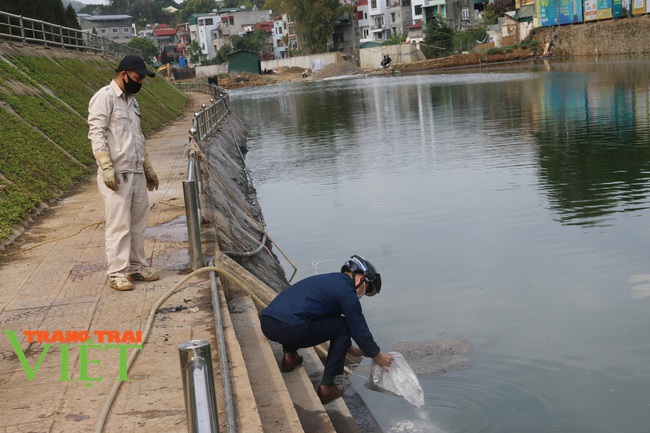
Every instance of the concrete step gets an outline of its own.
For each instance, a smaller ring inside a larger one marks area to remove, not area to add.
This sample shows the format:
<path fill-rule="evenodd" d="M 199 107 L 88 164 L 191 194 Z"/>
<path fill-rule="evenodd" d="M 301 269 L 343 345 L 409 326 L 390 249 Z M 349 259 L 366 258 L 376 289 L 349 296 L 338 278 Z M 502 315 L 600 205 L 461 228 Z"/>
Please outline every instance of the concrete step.
<path fill-rule="evenodd" d="M 241 296 L 231 300 L 229 304 L 230 317 L 245 360 L 251 385 L 265 432 L 283 432 L 336 433 L 325 410 L 311 387 L 311 382 L 307 379 L 312 396 L 308 393 L 295 381 L 289 381 L 289 386 L 285 381 L 269 343 L 261 331 L 257 309 L 249 296 Z M 293 373 L 303 371 L 303 369 L 297 369 Z M 298 378 L 299 374 L 290 374 Z"/>
<path fill-rule="evenodd" d="M 304 431 L 310 433 L 362 433 L 343 399 L 336 399 L 325 405 L 321 403 L 315 391 L 323 373 L 323 363 L 313 348 L 301 349 L 300 353 L 304 359 L 303 364 L 290 373 L 282 373 L 279 362 L 282 357 L 281 345 L 267 340 L 260 329 L 258 313 L 252 300 L 247 296 L 241 296 L 230 301 L 229 308 L 233 324 L 248 369 L 251 384 L 256 393 L 256 401 L 259 393 L 258 409 L 263 420 L 268 412 L 275 417 L 281 412 L 269 406 L 267 411 L 262 402 L 269 400 L 268 392 L 269 382 L 275 387 L 281 388 L 277 381 L 283 381 L 286 391 L 276 394 L 273 404 L 287 403 L 278 401 L 288 397 Z M 287 411 L 286 406 L 281 411 Z M 265 363 L 261 367 L 258 363 Z M 346 388 L 346 393 L 351 391 Z"/>
<path fill-rule="evenodd" d="M 303 356 L 304 360 L 302 366 L 297 368 L 291 373 L 286 373 L 282 375 L 293 399 L 297 410 L 300 416 L 301 411 L 305 405 L 297 403 L 307 401 L 309 398 L 312 407 L 316 406 L 323 407 L 326 414 L 334 429 L 338 433 L 360 433 L 360 430 L 348 407 L 343 399 L 337 399 L 328 403 L 323 406 L 315 391 L 322 377 L 323 371 L 323 363 L 313 348 L 300 349 L 299 353 Z M 272 349 L 277 360 L 281 359 L 283 355 L 281 345 L 276 343 L 270 342 Z M 317 430 L 310 430 L 304 429 L 309 432 Z"/>

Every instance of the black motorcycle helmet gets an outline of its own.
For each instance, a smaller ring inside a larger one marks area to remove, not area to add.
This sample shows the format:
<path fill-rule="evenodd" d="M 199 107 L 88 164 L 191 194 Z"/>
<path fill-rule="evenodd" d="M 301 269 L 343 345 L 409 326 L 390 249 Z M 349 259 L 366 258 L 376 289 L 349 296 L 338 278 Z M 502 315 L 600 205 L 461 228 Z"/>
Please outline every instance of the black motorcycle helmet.
<path fill-rule="evenodd" d="M 364 294 L 367 296 L 373 296 L 381 291 L 381 279 L 380 275 L 372 264 L 364 258 L 358 255 L 353 255 L 345 262 L 341 269 L 341 272 L 350 272 L 363 274 L 366 282 L 369 283 L 369 287 Z"/>

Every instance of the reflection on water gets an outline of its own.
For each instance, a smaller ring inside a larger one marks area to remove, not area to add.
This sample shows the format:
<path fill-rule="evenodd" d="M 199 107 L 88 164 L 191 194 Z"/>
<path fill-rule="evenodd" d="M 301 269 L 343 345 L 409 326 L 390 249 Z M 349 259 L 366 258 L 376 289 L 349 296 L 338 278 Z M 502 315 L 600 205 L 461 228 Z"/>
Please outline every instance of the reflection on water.
<path fill-rule="evenodd" d="M 375 338 L 386 350 L 399 341 L 431 341 L 451 335 L 471 342 L 467 370 L 420 377 L 425 393 L 424 413 L 416 413 L 410 405 L 356 386 L 386 431 L 403 431 L 423 425 L 440 432 L 647 432 L 650 424 L 650 345 L 647 340 L 650 293 L 649 170 L 650 154 L 650 62 L 643 60 L 596 61 L 585 59 L 574 62 L 541 62 L 421 75 L 281 85 L 230 92 L 233 108 L 250 127 L 248 160 L 271 236 L 299 268 L 296 278 L 338 270 L 346 255 L 363 254 L 379 268 L 385 287 L 380 295 L 361 301 Z"/>

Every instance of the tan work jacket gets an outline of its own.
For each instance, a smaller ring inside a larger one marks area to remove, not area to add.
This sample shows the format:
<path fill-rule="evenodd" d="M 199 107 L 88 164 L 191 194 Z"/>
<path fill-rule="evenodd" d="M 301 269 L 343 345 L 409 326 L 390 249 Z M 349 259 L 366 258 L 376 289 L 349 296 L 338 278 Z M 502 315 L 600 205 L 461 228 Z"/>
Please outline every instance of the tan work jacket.
<path fill-rule="evenodd" d="M 113 79 L 110 84 L 99 90 L 90 100 L 88 118 L 89 130 L 88 137 L 91 141 L 93 153 L 102 152 L 109 152 L 115 173 L 143 173 L 143 169 L 145 150 L 145 139 L 140 126 L 141 115 L 138 103 L 133 95 L 124 93 Z"/>

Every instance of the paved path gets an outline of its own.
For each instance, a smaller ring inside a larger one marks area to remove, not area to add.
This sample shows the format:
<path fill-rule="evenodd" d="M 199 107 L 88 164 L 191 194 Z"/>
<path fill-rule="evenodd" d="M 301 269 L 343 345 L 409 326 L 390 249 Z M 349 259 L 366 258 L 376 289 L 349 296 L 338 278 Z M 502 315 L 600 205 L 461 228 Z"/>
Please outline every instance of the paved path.
<path fill-rule="evenodd" d="M 149 194 L 152 211 L 147 231 L 146 252 L 162 279 L 149 283 L 138 283 L 132 292 L 118 292 L 110 289 L 107 280 L 104 247 L 103 205 L 94 178 L 80 186 L 76 192 L 44 212 L 0 259 L 0 332 L 0 360 L 0 432 L 86 432 L 94 430 L 108 394 L 122 371 L 119 359 L 125 354 L 123 345 L 106 346 L 108 335 L 100 331 L 119 331 L 120 340 L 113 343 L 124 343 L 129 331 L 137 338 L 136 332 L 144 329 L 151 309 L 156 301 L 187 274 L 189 261 L 181 182 L 185 177 L 187 162 L 184 152 L 191 123 L 191 114 L 209 101 L 209 95 L 191 94 L 186 116 L 146 139 L 153 165 L 161 181 L 160 189 Z M 109 414 L 104 431 L 116 432 L 145 431 L 167 432 L 186 431 L 184 406 L 177 346 L 184 341 L 197 338 L 213 339 L 214 335 L 208 276 L 193 279 L 172 295 L 161 307 L 163 312 L 157 315 L 151 334 L 122 385 Z M 95 345 L 81 347 L 77 344 L 29 342 L 23 331 L 43 330 L 50 339 L 56 337 L 54 331 L 89 331 Z M 99 335 L 105 335 L 104 344 L 99 341 Z"/>

